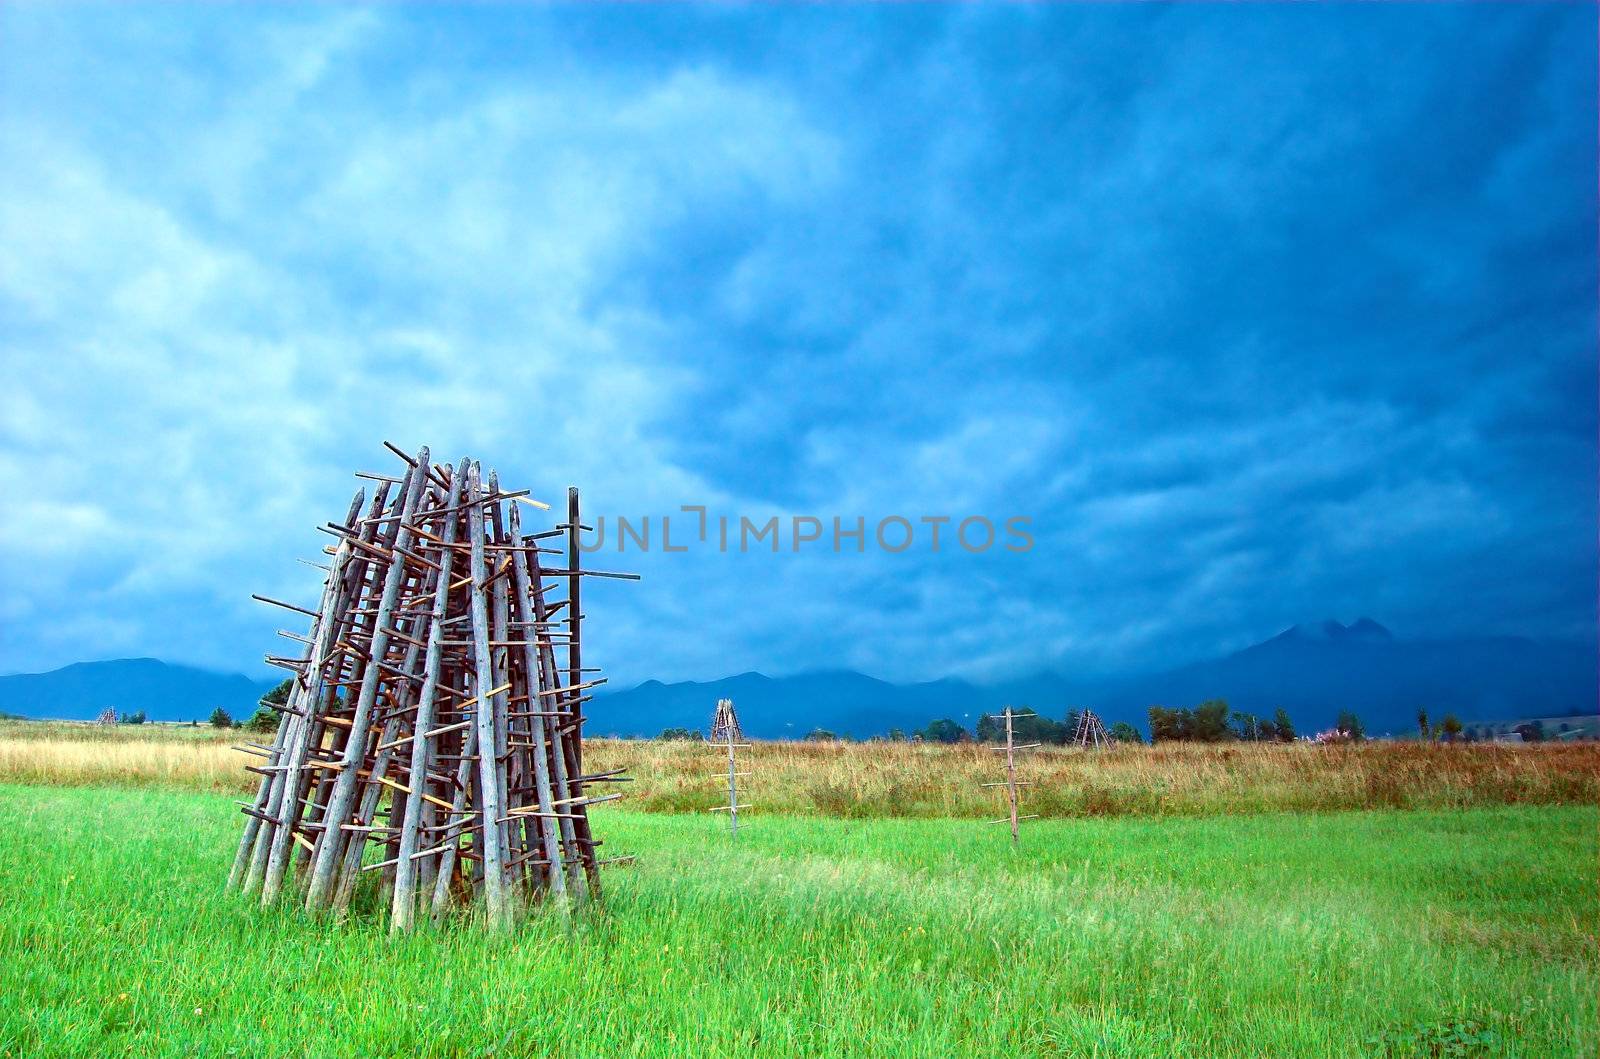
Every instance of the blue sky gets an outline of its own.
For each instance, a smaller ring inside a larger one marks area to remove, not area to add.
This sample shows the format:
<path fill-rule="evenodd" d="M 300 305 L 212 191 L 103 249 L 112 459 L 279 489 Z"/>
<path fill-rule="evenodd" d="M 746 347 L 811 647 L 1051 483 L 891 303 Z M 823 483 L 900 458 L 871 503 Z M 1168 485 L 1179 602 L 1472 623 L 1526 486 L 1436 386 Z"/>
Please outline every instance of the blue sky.
<path fill-rule="evenodd" d="M 1596 9 L 1577 5 L 538 8 L 116 7 L 4 4 L 0 17 L 0 671 L 34 671 L 84 659 L 140 655 L 255 672 L 281 621 L 248 594 L 314 599 L 315 523 L 343 514 L 357 470 L 391 467 L 380 441 L 474 454 L 547 500 L 578 483 L 592 512 L 656 517 L 693 503 L 730 515 L 1028 517 L 1030 552 L 661 554 L 595 557 L 646 578 L 590 591 L 591 652 L 622 681 L 851 667 L 898 680 L 1171 665 L 1256 641 L 1298 621 L 1371 615 L 1405 636 L 1490 633 L 1593 638 L 1596 624 Z"/>

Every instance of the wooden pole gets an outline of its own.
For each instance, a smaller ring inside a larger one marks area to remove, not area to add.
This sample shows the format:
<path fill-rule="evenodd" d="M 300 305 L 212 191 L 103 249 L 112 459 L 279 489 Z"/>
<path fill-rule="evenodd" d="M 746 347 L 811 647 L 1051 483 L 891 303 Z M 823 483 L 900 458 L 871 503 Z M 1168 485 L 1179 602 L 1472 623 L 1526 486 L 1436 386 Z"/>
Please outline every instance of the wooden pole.
<path fill-rule="evenodd" d="M 282 808 L 281 818 L 265 868 L 262 890 L 263 905 L 275 901 L 289 864 L 304 851 L 294 840 L 295 830 L 307 807 L 303 797 L 308 780 L 308 758 L 314 751 L 320 755 L 324 736 L 324 714 L 336 700 L 337 690 L 328 679 L 327 666 L 336 663 L 342 672 L 345 659 L 339 643 L 353 628 L 349 611 L 361 598 L 372 563 L 365 554 L 353 548 L 351 539 L 342 539 L 335 553 L 330 581 L 339 586 L 326 621 L 319 626 L 312 658 L 304 673 L 313 683 L 306 688 L 300 726 L 283 774 L 283 787 L 275 796 Z M 317 768 L 320 777 L 312 804 L 320 809 L 332 784 L 333 772 Z M 369 510 L 374 519 L 385 510 L 390 486 L 386 481 L 378 487 Z M 368 520 L 362 529 L 360 539 L 370 541 L 378 537 L 380 524 Z M 335 746 L 341 746 L 342 730 L 335 727 Z"/>
<path fill-rule="evenodd" d="M 258 840 L 264 848 L 270 840 L 270 826 L 264 834 L 262 816 L 267 815 L 274 781 L 282 768 L 288 738 L 295 715 L 287 710 L 280 714 L 271 753 L 268 758 L 269 772 L 262 777 L 253 806 L 256 812 L 247 815 L 245 827 L 226 889 L 238 887 L 246 882 Z M 331 610 L 337 588 L 333 568 L 329 565 L 318 613 Z M 357 490 L 347 513 L 345 524 L 349 526 L 356 524 L 366 494 L 363 487 Z M 315 639 L 306 640 L 314 647 Z M 301 681 L 297 678 L 291 689 Z M 287 696 L 284 705 L 288 706 Z"/>
<path fill-rule="evenodd" d="M 557 726 L 546 725 L 546 718 L 537 715 L 530 718 L 529 730 L 535 746 L 530 754 L 534 776 L 536 803 L 541 813 L 553 810 L 551 776 L 550 729 Z M 566 891 L 562 844 L 558 837 L 561 832 L 560 821 L 550 824 L 541 818 L 537 824 L 551 889 L 558 898 L 564 898 Z M 518 605 L 536 621 L 536 599 L 529 575 L 526 554 L 520 550 L 512 553 L 513 571 Z M 545 671 L 538 656 L 540 648 L 526 641 L 522 647 L 528 688 L 544 689 L 540 674 Z M 520 541 L 520 518 L 518 508 L 514 505 L 509 513 L 509 529 L 513 541 Z M 543 711 L 544 706 L 529 704 L 534 711 Z"/>
<path fill-rule="evenodd" d="M 419 777 L 425 777 L 430 771 L 433 743 L 428 734 L 433 729 L 442 656 L 443 623 L 448 609 L 449 587 L 453 577 L 455 549 L 447 546 L 455 542 L 459 518 L 452 514 L 446 518 L 440 537 L 447 545 L 440 560 L 441 571 L 437 579 L 429 619 L 428 646 L 424 664 L 423 684 L 414 721 L 410 758 L 410 777 L 414 789 L 421 790 Z M 418 847 L 418 835 L 425 799 L 419 796 L 408 800 L 402 821 L 391 910 L 391 932 L 402 933 L 412 930 L 416 909 L 414 886 L 419 867 L 413 857 Z M 452 476 L 452 486 L 446 500 L 446 506 L 456 504 L 467 475 L 458 471 Z M 464 468 L 467 462 L 464 458 L 458 467 Z"/>
<path fill-rule="evenodd" d="M 269 771 L 262 776 L 253 805 L 257 813 L 265 814 L 268 810 L 273 782 L 281 765 L 287 735 L 294 717 L 290 712 L 280 714 L 273 745 L 267 760 Z M 263 822 L 260 816 L 247 813 L 244 831 L 225 889 L 231 890 L 241 885 L 245 880 Z"/>
<path fill-rule="evenodd" d="M 727 750 L 730 832 L 732 837 L 736 838 L 738 833 L 738 801 L 737 797 L 735 735 L 731 726 L 727 733 Z"/>
<path fill-rule="evenodd" d="M 412 698 L 412 688 L 409 681 L 396 686 L 391 701 L 397 712 L 384 723 L 376 752 L 363 749 L 363 759 L 370 761 L 364 786 L 360 789 L 356 825 L 371 825 L 375 820 L 380 801 L 389 783 L 387 774 L 396 755 L 394 742 L 399 736 L 404 715 L 400 708 Z M 339 872 L 330 906 L 341 914 L 347 909 L 361 871 L 361 861 L 370 831 L 360 830 L 351 833 L 346 840 L 347 846 Z M 415 672 L 422 649 L 414 639 L 407 646 L 402 670 L 407 673 Z M 429 570 L 424 577 L 425 590 L 431 592 L 437 583 L 437 573 Z M 392 799 L 404 799 L 406 792 L 390 787 Z"/>
<path fill-rule="evenodd" d="M 557 798 L 566 799 L 581 795 L 582 788 L 571 783 L 582 772 L 570 762 L 569 744 L 581 740 L 581 729 L 568 727 L 573 721 L 565 696 L 554 695 L 556 717 L 550 728 L 549 766 L 552 790 Z M 578 821 L 564 816 L 557 819 L 568 880 L 568 892 L 580 904 L 589 896 L 588 883 L 591 876 L 592 847 L 587 818 L 586 813 Z M 535 628 L 544 632 L 553 612 L 545 603 L 542 564 L 537 551 L 519 553 L 527 562 Z M 548 693 L 561 689 L 561 672 L 556 662 L 552 641 L 546 634 L 537 635 L 539 659 L 539 690 Z"/>
<path fill-rule="evenodd" d="M 496 552 L 496 562 L 501 564 L 490 575 L 492 592 L 489 598 L 491 670 L 495 686 L 511 686 L 511 649 L 507 644 L 512 638 L 510 627 L 508 573 L 511 566 L 510 555 L 499 558 L 500 553 Z M 492 696 L 493 724 L 496 737 L 495 755 L 500 767 L 496 767 L 498 805 L 504 810 L 511 805 L 511 783 L 521 780 L 519 773 L 523 755 L 510 753 L 509 714 L 508 694 Z M 494 821 L 502 852 L 503 884 L 511 894 L 516 892 L 511 866 L 516 862 L 519 851 L 515 827 L 505 820 L 503 811 Z M 497 544 L 504 544 L 501 501 L 480 505 L 483 510 L 486 534 Z M 497 473 L 491 470 L 487 483 L 487 496 L 495 497 L 500 495 Z"/>
<path fill-rule="evenodd" d="M 316 911 L 328 905 L 346 834 L 337 825 L 345 819 L 356 790 L 358 769 L 363 756 L 382 672 L 377 663 L 386 657 L 393 611 L 405 573 L 405 564 L 397 559 L 389 564 L 373 629 L 369 664 L 364 676 L 340 771 L 334 785 L 324 817 L 325 826 L 312 867 L 306 899 L 307 910 Z M 396 542 L 399 547 L 409 547 L 412 535 L 408 523 L 428 480 L 425 471 L 414 468 L 407 473 L 407 483 L 402 502 Z M 419 454 L 418 463 L 424 468 L 428 467 L 429 452 L 425 447 Z"/>
<path fill-rule="evenodd" d="M 262 905 L 270 905 L 276 900 L 295 848 L 294 833 L 303 811 L 302 795 L 308 779 L 305 768 L 309 752 L 318 746 L 323 734 L 318 716 L 324 708 L 327 691 L 325 667 L 332 659 L 342 626 L 344 608 L 357 597 L 367 564 L 346 541 L 341 541 L 334 555 L 325 591 L 324 617 L 314 625 L 312 654 L 291 693 L 290 706 L 298 706 L 299 713 L 291 716 L 294 727 L 286 737 L 287 748 L 281 773 L 276 774 L 267 812 L 275 820 L 268 844 L 260 844 L 244 889 L 253 890 L 253 879 L 260 877 Z M 390 486 L 384 482 L 376 489 L 370 510 L 380 515 L 386 502 Z M 364 535 L 376 535 L 377 527 L 374 523 L 364 529 Z"/>
<path fill-rule="evenodd" d="M 500 773 L 495 760 L 500 743 L 495 727 L 494 675 L 489 643 L 491 637 L 485 583 L 489 575 L 485 562 L 484 514 L 478 502 L 482 496 L 479 465 L 474 461 L 468 467 L 468 503 L 466 511 L 471 544 L 471 620 L 476 666 L 475 692 L 479 700 L 474 707 L 480 757 L 479 782 L 480 788 L 483 889 L 490 927 L 496 930 L 509 929 L 511 914 L 505 892 L 502 807 L 499 795 Z"/>
<path fill-rule="evenodd" d="M 581 519 L 579 493 L 577 487 L 569 487 L 567 508 L 568 536 L 568 623 L 570 634 L 568 653 L 568 688 L 575 687 L 582 682 L 581 637 L 582 612 L 581 607 Z M 574 748 L 572 764 L 576 774 L 582 775 L 581 737 L 574 737 L 571 742 Z M 573 694 L 570 700 L 574 726 L 581 725 L 582 709 L 579 695 Z M 581 729 L 575 727 L 574 732 L 581 736 Z"/>
<path fill-rule="evenodd" d="M 582 748 L 583 696 L 574 690 L 582 684 L 581 630 L 584 617 L 581 607 L 581 513 L 579 491 L 575 486 L 568 489 L 568 581 L 567 620 L 570 633 L 568 647 L 568 707 L 571 717 L 565 724 L 569 736 L 562 741 L 569 778 L 583 775 Z M 587 812 L 574 821 L 574 834 L 589 894 L 598 894 L 600 890 L 598 865 Z M 582 793 L 575 789 L 570 794 Z"/>
<path fill-rule="evenodd" d="M 1012 708 L 1008 705 L 1005 710 L 1007 787 L 1011 837 L 1014 848 L 1019 844 L 1019 816 L 1018 793 L 1016 778 L 1014 733 Z"/>
<path fill-rule="evenodd" d="M 468 795 L 473 786 L 472 777 L 475 771 L 475 758 L 479 757 L 478 729 L 470 727 L 461 743 L 462 753 L 455 779 L 455 787 L 450 810 L 446 822 L 446 840 L 438 861 L 431 903 L 432 914 L 435 919 L 441 918 L 449 906 L 451 882 L 460 856 L 458 841 L 465 818 L 465 809 Z"/>
<path fill-rule="evenodd" d="M 1020 718 L 1038 716 L 1032 712 L 1019 713 L 1009 706 L 1005 706 L 1003 714 L 1005 741 L 1002 746 L 993 746 L 986 749 L 1005 752 L 1005 779 L 982 784 L 986 787 L 1005 787 L 1007 815 L 989 823 L 1009 823 L 1013 848 L 1019 845 L 1019 821 L 1037 818 L 1036 814 L 1020 815 L 1020 787 L 1031 785 L 1017 780 L 1016 752 L 1039 747 L 1041 742 L 1016 744 L 1015 721 Z"/>

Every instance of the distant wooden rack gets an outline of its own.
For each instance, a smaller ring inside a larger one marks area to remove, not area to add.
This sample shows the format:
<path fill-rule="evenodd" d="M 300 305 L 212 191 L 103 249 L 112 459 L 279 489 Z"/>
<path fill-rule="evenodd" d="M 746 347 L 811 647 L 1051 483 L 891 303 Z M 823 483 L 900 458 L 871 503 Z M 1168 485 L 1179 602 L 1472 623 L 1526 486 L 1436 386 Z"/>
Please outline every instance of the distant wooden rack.
<path fill-rule="evenodd" d="M 1013 848 L 1019 845 L 1019 823 L 1024 820 L 1037 819 L 1039 814 L 1022 815 L 1019 811 L 1020 788 L 1033 785 L 1017 779 L 1016 752 L 1036 748 L 1042 743 L 1016 744 L 1014 720 L 1038 716 L 1032 712 L 1020 712 L 1007 705 L 1003 712 L 1005 742 L 1003 746 L 988 747 L 993 751 L 1005 753 L 1005 765 L 1006 771 L 1005 780 L 982 784 L 986 787 L 995 786 L 1004 786 L 1008 812 L 1006 816 L 987 822 L 994 823 L 1009 823 Z"/>
<path fill-rule="evenodd" d="M 738 778 L 750 776 L 750 772 L 737 772 L 736 750 L 751 745 L 740 741 L 742 733 L 732 699 L 719 699 L 716 705 L 711 731 L 707 741 L 713 747 L 727 750 L 727 769 L 725 773 L 717 773 L 712 778 L 720 780 L 726 778 L 728 793 L 728 805 L 711 808 L 710 812 L 727 812 L 731 835 L 736 838 L 738 833 L 738 813 L 744 809 L 753 808 L 752 804 L 739 802 Z"/>

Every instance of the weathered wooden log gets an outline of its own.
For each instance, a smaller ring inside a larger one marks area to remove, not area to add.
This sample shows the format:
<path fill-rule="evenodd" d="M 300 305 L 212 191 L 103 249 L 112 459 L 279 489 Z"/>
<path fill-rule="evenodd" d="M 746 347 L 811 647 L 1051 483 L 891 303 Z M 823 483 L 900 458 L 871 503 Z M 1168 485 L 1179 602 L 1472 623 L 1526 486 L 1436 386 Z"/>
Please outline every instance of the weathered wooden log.
<path fill-rule="evenodd" d="M 430 772 L 435 707 L 442 655 L 441 639 L 447 608 L 455 554 L 453 550 L 443 553 L 429 620 L 428 649 L 425 657 L 422 686 L 417 712 L 412 722 L 416 734 L 410 749 L 410 773 L 415 777 Z M 404 932 L 412 929 L 415 913 L 414 884 L 418 867 L 414 859 L 425 800 L 419 797 L 408 801 L 400 829 L 400 841 L 396 856 L 396 873 L 391 911 L 391 931 Z M 445 520 L 441 539 L 445 544 L 454 543 L 458 520 L 451 516 Z M 447 503 L 454 503 L 461 490 L 453 486 Z M 454 475 L 457 486 L 465 480 L 465 475 Z M 458 466 L 465 467 L 464 459 Z"/>
<path fill-rule="evenodd" d="M 368 668 L 357 701 L 354 720 L 347 742 L 346 769 L 341 771 L 331 793 L 326 814 L 327 819 L 342 820 L 348 812 L 356 787 L 355 766 L 364 747 L 373 706 L 378 690 L 379 672 L 376 666 Z M 343 832 L 331 830 L 324 832 L 311 873 L 306 899 L 307 910 L 317 911 L 328 904 L 343 843 Z M 388 566 L 378 613 L 375 617 L 371 655 L 381 660 L 386 653 L 388 637 L 384 628 L 390 624 L 389 614 L 398 596 L 405 570 L 403 562 L 395 562 Z M 408 517 L 420 498 L 426 480 L 424 475 L 414 473 L 409 475 L 402 501 L 401 514 Z M 398 524 L 398 537 L 401 544 L 409 542 L 410 536 L 403 517 Z M 425 448 L 419 456 L 419 463 L 427 464 L 427 452 Z"/>
<path fill-rule="evenodd" d="M 476 667 L 476 687 L 481 700 L 475 710 L 478 744 L 483 751 L 478 779 L 481 788 L 479 805 L 484 823 L 483 873 L 485 906 L 491 928 L 504 930 L 510 927 L 511 910 L 505 894 L 503 833 L 504 827 L 498 822 L 501 815 L 500 792 L 501 771 L 497 766 L 501 741 L 496 733 L 494 691 L 495 676 L 488 642 L 490 638 L 488 606 L 483 582 L 486 577 L 484 512 L 478 501 L 482 494 L 479 465 L 474 461 L 468 465 L 467 502 L 465 510 L 472 547 L 470 560 L 472 625 Z"/>
<path fill-rule="evenodd" d="M 529 729 L 537 748 L 530 756 L 534 780 L 535 806 L 547 811 L 555 801 L 551 784 L 550 756 L 545 747 L 548 737 L 544 717 L 537 711 L 530 711 Z M 559 828 L 537 828 L 548 872 L 549 886 L 558 899 L 564 897 L 566 892 L 561 844 L 558 838 Z M 531 606 L 531 584 L 525 554 L 518 553 L 513 556 L 515 589 L 515 597 L 520 607 Z M 538 684 L 541 672 L 547 671 L 540 664 L 537 648 L 533 645 L 523 644 L 524 670 L 530 686 Z M 514 538 L 520 530 L 518 509 L 514 508 L 509 512 L 509 529 Z"/>
<path fill-rule="evenodd" d="M 280 765 L 285 765 L 283 772 L 273 779 L 266 812 L 278 822 L 261 832 L 244 889 L 250 893 L 259 880 L 262 904 L 271 904 L 277 898 L 293 847 L 291 833 L 302 812 L 303 766 L 315 741 L 321 739 L 316 714 L 323 708 L 325 691 L 322 663 L 332 649 L 340 629 L 340 604 L 349 605 L 355 589 L 349 564 L 352 550 L 341 545 L 337 550 L 324 589 L 324 611 L 331 616 L 313 625 L 313 665 L 293 684 L 289 702 L 292 711 Z M 385 483 L 375 492 L 372 507 L 381 510 L 389 490 Z"/>

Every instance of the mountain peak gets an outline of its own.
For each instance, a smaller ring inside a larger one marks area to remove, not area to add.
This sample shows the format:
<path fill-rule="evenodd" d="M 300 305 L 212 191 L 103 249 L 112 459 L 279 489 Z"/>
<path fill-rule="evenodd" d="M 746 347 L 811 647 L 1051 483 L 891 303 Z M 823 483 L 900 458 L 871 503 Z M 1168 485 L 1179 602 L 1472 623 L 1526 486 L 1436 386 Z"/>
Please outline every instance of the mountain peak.
<path fill-rule="evenodd" d="M 122 713 L 142 712 L 155 721 L 186 721 L 206 718 L 219 705 L 237 718 L 251 716 L 259 699 L 280 682 L 275 677 L 252 678 L 237 674 L 217 672 L 145 657 L 102 660 L 70 664 L 46 673 L 25 673 L 0 676 L 0 711 L 28 716 L 78 720 L 90 720 L 108 706 Z"/>
<path fill-rule="evenodd" d="M 1367 617 L 1361 617 L 1345 629 L 1347 634 L 1359 639 L 1375 641 L 1392 641 L 1394 637 L 1391 631 L 1374 620 Z"/>
<path fill-rule="evenodd" d="M 1334 619 L 1328 619 L 1320 622 L 1296 624 L 1274 639 L 1337 643 L 1372 643 L 1389 642 L 1394 639 L 1393 634 L 1383 626 L 1370 618 L 1362 617 L 1347 626 Z"/>

